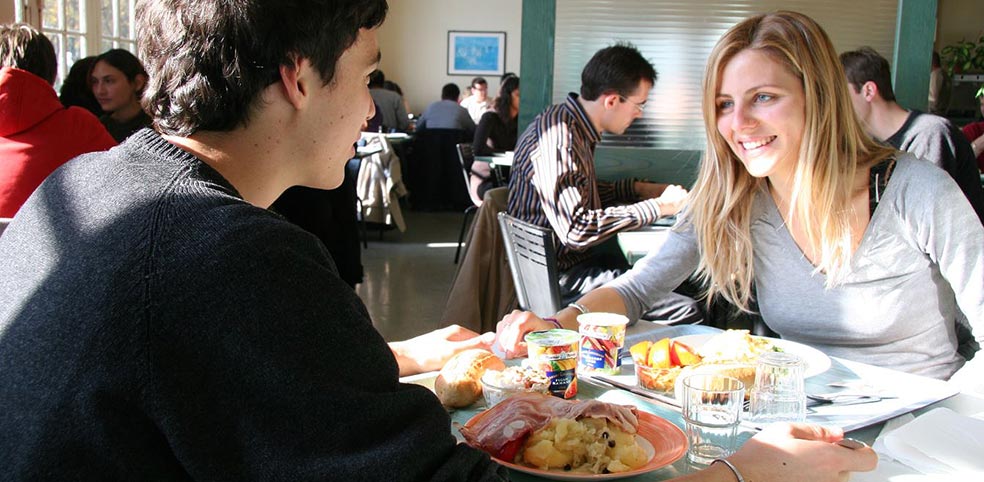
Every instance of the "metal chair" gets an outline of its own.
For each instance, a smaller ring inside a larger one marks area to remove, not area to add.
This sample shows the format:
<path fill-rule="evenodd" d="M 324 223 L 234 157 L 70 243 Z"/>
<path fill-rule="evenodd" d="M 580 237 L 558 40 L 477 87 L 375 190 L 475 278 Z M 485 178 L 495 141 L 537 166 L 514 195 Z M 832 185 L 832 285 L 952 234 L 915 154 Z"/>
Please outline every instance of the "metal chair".
<path fill-rule="evenodd" d="M 527 311 L 531 311 L 541 317 L 549 316 L 560 311 L 561 301 L 559 281 L 559 272 L 557 266 L 557 250 L 552 231 L 520 220 L 505 213 L 499 213 L 498 217 L 520 308 Z"/>
<path fill-rule="evenodd" d="M 541 317 L 551 316 L 562 309 L 560 293 L 559 272 L 557 266 L 557 248 L 552 230 L 522 221 L 503 212 L 498 214 L 501 231 L 520 309 L 532 312 Z M 654 334 L 666 329 L 665 325 L 643 320 L 631 320 L 626 334 L 634 339 L 655 339 Z"/>
<path fill-rule="evenodd" d="M 474 161 L 474 156 L 471 144 L 465 143 L 458 143 L 456 147 L 459 161 L 461 165 L 461 172 L 466 190 L 469 192 L 469 197 L 471 197 L 470 180 L 470 168 Z M 474 215 L 482 201 L 475 202 L 472 198 L 472 204 L 465 209 L 463 221 L 460 231 L 455 254 L 454 263 L 458 263 L 462 246 L 463 246 L 465 233 L 470 220 Z"/>

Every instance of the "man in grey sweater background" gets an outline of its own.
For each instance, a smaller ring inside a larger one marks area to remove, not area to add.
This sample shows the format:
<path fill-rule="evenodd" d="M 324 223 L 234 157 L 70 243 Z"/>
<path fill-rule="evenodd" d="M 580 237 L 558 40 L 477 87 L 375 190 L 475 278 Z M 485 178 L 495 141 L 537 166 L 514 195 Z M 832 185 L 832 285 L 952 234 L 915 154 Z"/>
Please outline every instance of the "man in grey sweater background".
<path fill-rule="evenodd" d="M 904 108 L 897 103 L 891 81 L 891 70 L 887 60 L 870 47 L 863 47 L 857 50 L 842 53 L 839 58 L 845 70 L 854 109 L 870 136 L 897 149 L 909 152 L 944 169 L 958 184 L 984 224 L 984 196 L 972 147 L 960 130 L 943 117 Z"/>

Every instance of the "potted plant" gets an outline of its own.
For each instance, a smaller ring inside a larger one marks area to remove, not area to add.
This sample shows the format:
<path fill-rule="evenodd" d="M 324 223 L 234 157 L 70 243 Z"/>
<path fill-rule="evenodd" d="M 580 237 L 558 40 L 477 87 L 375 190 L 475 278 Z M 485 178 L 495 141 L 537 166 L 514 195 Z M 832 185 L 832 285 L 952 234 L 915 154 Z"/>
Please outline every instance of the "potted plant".
<path fill-rule="evenodd" d="M 974 71 L 980 72 L 984 72 L 984 34 L 975 42 L 966 40 L 946 46 L 941 50 L 940 54 L 942 67 L 948 76 L 955 74 L 966 73 Z"/>

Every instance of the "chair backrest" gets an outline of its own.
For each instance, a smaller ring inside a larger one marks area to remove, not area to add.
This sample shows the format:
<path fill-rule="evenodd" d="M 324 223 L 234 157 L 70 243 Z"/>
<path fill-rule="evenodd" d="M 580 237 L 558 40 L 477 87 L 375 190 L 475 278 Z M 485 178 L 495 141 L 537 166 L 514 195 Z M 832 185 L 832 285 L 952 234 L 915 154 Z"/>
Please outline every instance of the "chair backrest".
<path fill-rule="evenodd" d="M 454 129 L 426 129 L 415 133 L 412 150 L 407 161 L 407 168 L 404 173 L 410 193 L 410 200 L 415 209 L 434 210 L 459 210 L 473 204 L 465 184 L 459 181 L 462 177 L 462 168 L 456 150 L 456 144 L 469 141 L 465 131 Z"/>
<path fill-rule="evenodd" d="M 12 220 L 12 218 L 0 218 L 0 236 Z"/>
<path fill-rule="evenodd" d="M 533 312 L 542 317 L 551 315 L 560 310 L 560 298 L 559 275 L 557 267 L 557 251 L 551 230 L 522 221 L 505 213 L 499 213 L 498 217 L 503 236 L 507 257 L 516 289 L 517 298 L 521 309 Z"/>
<path fill-rule="evenodd" d="M 457 143 L 456 147 L 458 158 L 462 168 L 462 173 L 466 188 L 470 183 L 469 175 L 471 167 L 475 160 L 472 145 L 468 143 Z"/>

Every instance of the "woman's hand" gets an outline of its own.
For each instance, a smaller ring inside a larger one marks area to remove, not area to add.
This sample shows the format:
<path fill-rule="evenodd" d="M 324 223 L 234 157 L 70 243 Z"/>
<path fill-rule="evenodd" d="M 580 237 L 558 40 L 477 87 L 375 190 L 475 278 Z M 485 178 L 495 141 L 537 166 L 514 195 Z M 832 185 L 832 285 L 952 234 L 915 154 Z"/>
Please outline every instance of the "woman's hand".
<path fill-rule="evenodd" d="M 497 325 L 496 332 L 496 342 L 501 348 L 507 358 L 515 358 L 527 355 L 527 348 L 524 338 L 526 334 L 535 331 L 548 330 L 556 327 L 551 323 L 543 320 L 533 313 L 514 310 L 503 318 Z"/>
<path fill-rule="evenodd" d="M 400 370 L 400 376 L 406 376 L 424 372 L 440 370 L 451 357 L 464 350 L 476 348 L 490 350 L 495 339 L 495 334 L 491 332 L 480 335 L 473 331 L 458 325 L 451 325 L 402 342 L 393 342 L 389 344 L 397 360 Z"/>
<path fill-rule="evenodd" d="M 843 438 L 843 431 L 836 429 L 807 424 L 775 424 L 768 427 L 744 444 L 742 448 L 729 459 L 745 479 L 763 482 L 772 481 L 806 480 L 820 482 L 847 481 L 852 471 L 871 471 L 877 466 L 877 456 L 870 446 L 852 450 L 834 443 Z"/>

